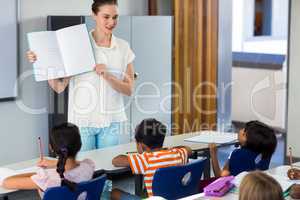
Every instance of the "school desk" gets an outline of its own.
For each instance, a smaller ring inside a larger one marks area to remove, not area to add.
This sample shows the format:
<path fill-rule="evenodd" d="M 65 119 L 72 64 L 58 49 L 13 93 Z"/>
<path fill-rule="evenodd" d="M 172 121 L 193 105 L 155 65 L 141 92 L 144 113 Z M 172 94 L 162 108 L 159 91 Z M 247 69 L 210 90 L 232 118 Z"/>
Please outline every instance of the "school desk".
<path fill-rule="evenodd" d="M 114 167 L 112 164 L 112 158 L 120 154 L 124 154 L 127 152 L 136 152 L 136 145 L 135 141 L 130 143 L 105 148 L 82 152 L 78 153 L 77 159 L 80 160 L 87 158 L 92 159 L 95 163 L 95 171 L 103 171 L 107 174 L 118 174 L 130 171 L 130 168 L 118 167 Z M 201 132 L 197 132 L 193 133 L 188 133 L 179 135 L 171 136 L 166 136 L 164 143 L 164 147 L 188 146 L 198 155 L 204 156 L 209 158 L 209 153 L 208 144 L 187 142 L 183 140 L 191 137 L 201 134 Z M 3 167 L 17 170 L 26 168 L 34 166 L 37 163 L 38 159 L 29 160 L 4 166 L 0 166 Z M 135 194 L 142 194 L 142 189 L 143 181 L 139 175 L 135 179 Z M 205 178 L 210 177 L 210 162 L 207 162 L 207 165 L 205 169 L 204 174 Z M 11 190 L 6 190 L 0 187 L 0 197 L 12 192 Z M 230 144 L 222 144 L 225 145 L 232 145 Z"/>
<path fill-rule="evenodd" d="M 203 193 L 196 194 L 191 196 L 180 199 L 181 200 L 238 200 L 238 193 L 234 193 L 230 192 L 225 195 L 226 196 L 220 197 L 205 197 Z M 281 176 L 287 176 L 287 172 L 290 167 L 291 166 L 285 165 L 281 165 L 283 166 L 278 166 L 265 171 L 268 172 L 271 174 Z M 293 166 L 300 168 L 300 162 L 296 162 L 298 163 L 294 163 Z M 288 196 L 284 198 L 286 199 L 284 200 L 292 200 L 292 198 Z"/>

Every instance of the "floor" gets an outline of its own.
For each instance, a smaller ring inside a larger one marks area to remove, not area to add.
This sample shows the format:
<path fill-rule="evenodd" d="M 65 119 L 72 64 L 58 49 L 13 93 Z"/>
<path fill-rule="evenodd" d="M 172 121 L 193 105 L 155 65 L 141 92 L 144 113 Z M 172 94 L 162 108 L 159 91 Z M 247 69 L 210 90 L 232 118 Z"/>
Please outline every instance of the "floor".
<path fill-rule="evenodd" d="M 275 167 L 284 163 L 284 141 L 282 137 L 278 137 L 278 143 L 277 148 L 272 158 L 271 162 L 270 167 Z M 124 179 L 124 177 L 117 180 L 113 182 L 113 187 L 116 187 L 131 193 L 134 193 L 134 182 L 133 178 L 128 178 L 127 175 Z M 20 192 L 15 192 L 8 196 L 10 200 L 36 200 L 40 199 L 36 191 L 24 191 Z M 230 147 L 224 147 L 219 149 L 218 154 L 218 155 L 220 159 L 220 163 L 223 165 L 227 159 L 230 153 L 233 149 L 234 147 L 232 146 Z"/>

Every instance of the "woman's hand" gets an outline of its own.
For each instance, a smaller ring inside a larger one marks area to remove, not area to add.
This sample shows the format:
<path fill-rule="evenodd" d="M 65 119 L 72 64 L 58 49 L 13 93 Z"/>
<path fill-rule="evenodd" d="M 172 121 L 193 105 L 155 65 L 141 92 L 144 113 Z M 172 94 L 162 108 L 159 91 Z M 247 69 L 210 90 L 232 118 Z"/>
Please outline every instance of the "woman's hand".
<path fill-rule="evenodd" d="M 293 169 L 289 169 L 287 173 L 288 177 L 292 180 L 300 179 L 300 170 L 299 169 L 291 168 Z"/>
<path fill-rule="evenodd" d="M 36 62 L 37 58 L 36 54 L 32 51 L 27 51 L 26 56 L 29 62 L 33 63 Z"/>
<path fill-rule="evenodd" d="M 107 71 L 107 66 L 103 64 L 96 64 L 95 69 L 96 72 L 99 76 L 103 76 L 105 78 L 106 77 L 108 72 Z"/>
<path fill-rule="evenodd" d="M 45 168 L 52 168 L 56 167 L 57 163 L 57 160 L 51 160 L 47 159 L 43 158 L 45 159 L 39 160 L 39 163 L 38 161 L 37 166 Z"/>

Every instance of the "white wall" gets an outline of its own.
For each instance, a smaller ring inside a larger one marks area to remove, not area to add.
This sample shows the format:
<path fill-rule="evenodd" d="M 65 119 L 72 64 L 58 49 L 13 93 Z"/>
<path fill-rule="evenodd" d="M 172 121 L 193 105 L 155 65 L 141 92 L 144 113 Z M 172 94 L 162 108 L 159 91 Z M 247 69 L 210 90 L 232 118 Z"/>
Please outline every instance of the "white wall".
<path fill-rule="evenodd" d="M 272 36 L 279 37 L 287 39 L 288 31 L 287 32 L 288 26 L 288 18 L 289 4 L 289 0 L 273 0 L 272 11 Z"/>
<path fill-rule="evenodd" d="M 276 46 L 278 40 L 287 40 L 288 16 L 288 0 L 273 0 L 272 5 L 272 35 L 269 37 L 260 37 L 262 36 L 255 37 L 253 36 L 254 28 L 254 0 L 233 0 L 233 7 L 232 5 L 233 10 L 232 14 L 233 18 L 233 24 L 232 28 L 233 34 L 232 47 L 233 45 L 233 51 L 243 51 L 247 52 L 247 42 L 255 40 L 268 40 L 273 49 L 274 46 L 281 48 L 281 46 Z M 274 44 L 271 44 L 272 40 L 274 40 Z M 268 53 L 264 51 L 260 53 Z"/>
<path fill-rule="evenodd" d="M 232 50 L 235 51 L 243 51 L 243 42 L 247 39 L 253 36 L 254 15 L 254 0 L 232 0 Z"/>
<path fill-rule="evenodd" d="M 232 67 L 232 78 L 233 82 L 232 89 L 232 120 L 246 122 L 252 120 L 259 120 L 264 122 L 272 126 L 281 128 L 285 128 L 286 99 L 286 72 L 283 70 L 271 70 L 250 68 L 236 67 Z"/>
<path fill-rule="evenodd" d="M 299 77 L 300 71 L 300 58 L 299 54 L 300 48 L 300 41 L 299 37 L 300 31 L 300 25 L 299 21 L 300 15 L 300 0 L 292 0 L 291 11 L 290 43 L 290 54 L 289 59 L 290 57 L 289 72 L 289 79 L 288 114 L 287 142 L 287 147 L 291 146 L 293 149 L 293 156 L 300 157 L 299 137 L 300 135 L 300 91 Z"/>
<path fill-rule="evenodd" d="M 285 128 L 286 104 L 286 75 L 287 68 L 284 64 L 282 70 L 271 70 L 237 67 L 233 67 L 232 72 L 232 79 L 233 83 L 232 90 L 232 120 L 241 121 L 245 122 L 250 120 L 257 119 L 276 127 Z M 254 19 L 254 0 L 233 0 L 233 29 L 232 51 L 238 51 L 256 53 L 280 54 L 287 55 L 287 40 L 288 6 L 288 0 L 273 0 L 272 15 L 272 36 L 267 36 L 253 37 Z M 258 91 L 254 91 L 258 87 L 264 87 Z"/>
<path fill-rule="evenodd" d="M 287 39 L 280 39 L 273 37 L 266 37 L 263 36 L 259 37 L 254 37 L 246 41 L 244 41 L 243 46 L 243 51 L 245 52 L 260 53 L 275 54 L 279 54 L 286 55 L 287 53 Z M 285 30 L 287 31 L 287 27 Z"/>
<path fill-rule="evenodd" d="M 244 35 L 243 31 L 244 23 L 245 23 L 243 19 L 244 7 L 244 1 L 238 0 L 233 0 L 232 3 L 232 38 L 234 38 L 232 41 L 232 50 L 235 51 L 242 51 L 242 46 L 244 39 Z"/>
<path fill-rule="evenodd" d="M 48 119 L 47 115 L 48 95 L 47 84 L 42 82 L 37 83 L 33 81 L 33 77 L 29 76 L 24 80 L 20 82 L 19 96 L 17 101 L 9 102 L 0 102 L 0 120 L 1 124 L 0 137 L 0 165 L 33 158 L 38 156 L 38 149 L 36 140 L 38 136 L 42 136 L 44 140 L 44 144 L 48 144 Z M 19 6 L 20 14 L 19 18 L 20 22 L 19 43 L 20 47 L 19 52 L 20 70 L 21 76 L 31 72 L 32 66 L 25 59 L 25 53 L 28 49 L 26 37 L 26 32 L 46 30 L 46 15 L 90 15 L 90 6 L 93 0 L 19 0 Z M 120 15 L 143 15 L 147 14 L 147 0 L 120 0 L 119 5 Z M 38 111 L 43 114 L 31 114 L 39 110 L 36 109 L 42 109 Z M 48 146 L 45 145 L 45 152 Z M 25 106 L 18 106 L 23 104 Z"/>

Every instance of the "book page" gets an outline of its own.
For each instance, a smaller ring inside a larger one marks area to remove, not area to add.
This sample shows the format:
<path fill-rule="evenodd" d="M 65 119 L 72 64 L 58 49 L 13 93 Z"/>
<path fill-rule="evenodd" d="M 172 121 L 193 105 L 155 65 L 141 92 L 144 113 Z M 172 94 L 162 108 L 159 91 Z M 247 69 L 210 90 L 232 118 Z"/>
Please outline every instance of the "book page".
<path fill-rule="evenodd" d="M 274 178 L 280 185 L 282 189 L 283 192 L 287 191 L 294 183 L 295 185 L 295 182 L 291 180 L 286 176 L 282 176 L 275 174 L 271 174 L 267 172 L 267 174 Z"/>
<path fill-rule="evenodd" d="M 30 50 L 34 52 L 37 56 L 37 61 L 33 65 L 34 73 L 36 81 L 40 81 L 58 78 L 65 76 L 65 71 L 63 62 L 57 40 L 55 32 L 51 31 L 45 31 L 41 32 L 35 32 L 27 34 Z"/>
<path fill-rule="evenodd" d="M 264 172 L 273 178 L 279 183 L 281 187 L 283 192 L 287 191 L 293 184 L 297 184 L 297 181 L 291 180 L 286 176 L 288 175 L 283 176 L 279 174 L 272 174 L 268 172 L 268 170 Z M 243 179 L 249 172 L 243 172 L 239 174 L 238 174 L 233 181 L 233 183 L 236 187 L 240 187 L 241 183 Z"/>
<path fill-rule="evenodd" d="M 11 176 L 15 175 L 16 171 L 15 173 L 15 170 L 10 169 L 6 168 L 0 168 L 0 185 L 1 187 L 4 180 L 5 179 Z"/>
<path fill-rule="evenodd" d="M 9 177 L 22 174 L 35 173 L 40 169 L 40 167 L 34 166 L 33 167 L 25 168 L 26 169 L 15 170 L 7 168 L 0 168 L 0 187 L 2 184 L 4 179 L 8 178 Z"/>
<path fill-rule="evenodd" d="M 85 24 L 80 24 L 82 25 L 77 25 L 69 27 L 56 31 L 57 38 L 62 54 L 63 61 L 66 69 L 67 75 L 69 76 L 86 72 L 92 71 L 95 66 L 95 60 L 93 51 L 91 43 L 87 29 Z"/>

